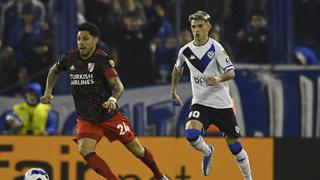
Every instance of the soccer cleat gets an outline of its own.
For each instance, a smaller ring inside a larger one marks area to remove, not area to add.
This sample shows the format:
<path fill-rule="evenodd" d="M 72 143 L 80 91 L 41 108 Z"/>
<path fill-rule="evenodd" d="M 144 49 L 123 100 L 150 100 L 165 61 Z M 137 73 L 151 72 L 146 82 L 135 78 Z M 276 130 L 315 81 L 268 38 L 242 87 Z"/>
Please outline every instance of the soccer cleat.
<path fill-rule="evenodd" d="M 169 178 L 164 175 L 163 176 L 160 180 L 171 180 Z"/>
<path fill-rule="evenodd" d="M 211 154 L 209 156 L 205 156 L 203 157 L 202 166 L 202 172 L 204 176 L 208 176 L 210 173 L 212 169 L 212 162 L 213 154 L 213 150 L 212 146 L 209 146 L 209 147 L 211 150 Z"/>

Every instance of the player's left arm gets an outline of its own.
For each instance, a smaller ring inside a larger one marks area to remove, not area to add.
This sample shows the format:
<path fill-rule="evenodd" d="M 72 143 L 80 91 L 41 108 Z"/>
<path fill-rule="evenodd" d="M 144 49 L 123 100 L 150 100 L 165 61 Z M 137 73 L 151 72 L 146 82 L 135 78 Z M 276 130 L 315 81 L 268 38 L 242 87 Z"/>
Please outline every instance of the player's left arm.
<path fill-rule="evenodd" d="M 124 88 L 122 83 L 119 77 L 118 76 L 114 76 L 116 77 L 113 77 L 109 79 L 108 78 L 108 82 L 113 88 L 112 97 L 116 99 L 119 99 L 121 96 L 123 92 Z"/>
<path fill-rule="evenodd" d="M 217 84 L 221 82 L 227 81 L 234 78 L 235 77 L 235 73 L 233 69 L 231 70 L 226 71 L 224 74 L 223 74 L 219 76 L 209 76 L 207 79 L 207 85 L 212 86 Z"/>
<path fill-rule="evenodd" d="M 107 101 L 102 104 L 104 108 L 106 108 L 108 111 L 110 113 L 116 110 L 117 108 L 116 102 L 121 96 L 123 92 L 124 88 L 122 83 L 119 77 L 118 76 L 114 76 L 114 77 L 108 79 L 108 83 L 113 87 L 112 95 Z"/>
<path fill-rule="evenodd" d="M 105 61 L 101 61 L 102 72 L 109 84 L 112 88 L 112 94 L 110 98 L 105 102 L 102 105 L 103 107 L 107 109 L 109 113 L 117 109 L 116 101 L 117 103 L 117 101 L 121 96 L 123 92 L 124 88 L 122 83 L 114 67 L 115 67 L 115 64 L 110 55 L 108 55 L 107 58 L 109 60 Z"/>
<path fill-rule="evenodd" d="M 218 47 L 217 45 L 216 58 L 216 59 L 218 63 L 224 72 L 224 73 L 220 75 L 216 75 L 207 77 L 207 85 L 212 86 L 218 84 L 218 83 L 227 81 L 234 78 L 235 76 L 234 67 L 228 55 L 224 49 L 220 44 Z"/>

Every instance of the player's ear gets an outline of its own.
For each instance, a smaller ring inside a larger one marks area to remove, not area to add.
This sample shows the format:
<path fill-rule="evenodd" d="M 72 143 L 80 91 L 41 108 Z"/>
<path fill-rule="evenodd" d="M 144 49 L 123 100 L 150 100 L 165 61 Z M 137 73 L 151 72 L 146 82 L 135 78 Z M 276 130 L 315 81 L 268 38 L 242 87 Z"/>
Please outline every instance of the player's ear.
<path fill-rule="evenodd" d="M 96 45 L 99 41 L 99 38 L 98 37 L 94 37 L 94 41 Z"/>
<path fill-rule="evenodd" d="M 212 24 L 209 22 L 207 22 L 207 23 L 209 30 L 210 31 L 212 27 Z"/>

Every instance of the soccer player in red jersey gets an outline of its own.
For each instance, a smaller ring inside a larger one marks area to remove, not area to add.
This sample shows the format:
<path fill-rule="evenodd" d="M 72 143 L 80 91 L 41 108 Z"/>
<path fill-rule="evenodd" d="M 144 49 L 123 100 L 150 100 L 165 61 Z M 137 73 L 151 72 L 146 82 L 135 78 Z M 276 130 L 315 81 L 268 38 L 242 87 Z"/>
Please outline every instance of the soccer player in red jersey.
<path fill-rule="evenodd" d="M 99 40 L 99 29 L 93 24 L 89 23 L 85 23 L 79 26 L 77 38 L 77 49 L 64 54 L 57 63 L 52 66 L 48 74 L 45 93 L 41 98 L 42 103 L 47 104 L 51 102 L 53 98 L 52 94 L 52 90 L 58 76 L 58 72 L 67 71 L 70 77 L 73 97 L 77 114 L 77 141 L 80 153 L 90 167 L 103 177 L 110 180 L 119 180 L 120 178 L 113 172 L 106 162 L 95 153 L 95 148 L 100 139 L 105 135 L 110 141 L 119 140 L 132 153 L 144 163 L 153 172 L 154 176 L 157 180 L 166 180 L 168 179 L 159 169 L 150 151 L 141 145 L 128 119 L 118 108 L 117 101 L 123 93 L 123 85 L 116 72 L 112 58 L 109 54 L 97 48 L 97 44 Z"/>

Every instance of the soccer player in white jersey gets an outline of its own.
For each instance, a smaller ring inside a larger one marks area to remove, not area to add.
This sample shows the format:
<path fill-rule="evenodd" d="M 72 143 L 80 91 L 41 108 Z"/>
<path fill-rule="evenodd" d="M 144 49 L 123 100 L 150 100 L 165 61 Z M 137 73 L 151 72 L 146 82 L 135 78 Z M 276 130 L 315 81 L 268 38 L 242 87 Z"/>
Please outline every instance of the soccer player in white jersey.
<path fill-rule="evenodd" d="M 198 11 L 188 17 L 191 25 L 191 29 L 193 36 L 193 40 L 181 48 L 178 55 L 177 61 L 173 69 L 172 76 L 172 80 L 171 93 L 174 104 L 179 106 L 183 105 L 181 98 L 177 94 L 176 89 L 179 81 L 183 73 L 183 65 L 186 63 L 190 70 L 190 76 L 192 87 L 192 92 L 193 96 L 192 103 L 186 127 L 185 137 L 194 148 L 202 152 L 204 156 L 202 163 L 202 172 L 204 176 L 208 176 L 212 168 L 212 161 L 214 150 L 213 146 L 206 145 L 202 135 L 211 124 L 215 124 L 224 135 L 227 144 L 231 152 L 235 156 L 236 161 L 240 168 L 245 180 L 252 180 L 249 159 L 239 140 L 241 136 L 232 107 L 231 98 L 229 94 L 229 87 L 227 81 L 235 77 L 234 67 L 223 47 L 218 42 L 213 39 L 209 38 L 208 34 L 212 26 L 210 22 L 210 15 L 203 11 Z"/>

